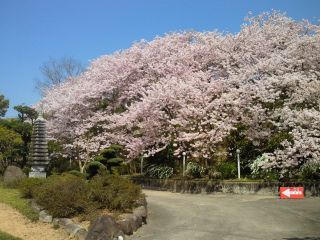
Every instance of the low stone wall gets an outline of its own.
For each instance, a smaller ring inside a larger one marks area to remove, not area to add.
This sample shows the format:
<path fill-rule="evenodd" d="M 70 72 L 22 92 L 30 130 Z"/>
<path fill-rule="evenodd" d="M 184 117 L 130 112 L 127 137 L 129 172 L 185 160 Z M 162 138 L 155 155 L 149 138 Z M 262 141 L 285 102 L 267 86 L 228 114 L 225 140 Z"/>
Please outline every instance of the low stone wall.
<path fill-rule="evenodd" d="M 273 195 L 279 195 L 279 187 L 283 186 L 290 187 L 304 187 L 305 192 L 305 196 L 320 196 L 320 182 L 252 182 L 234 182 L 226 181 L 204 180 L 194 180 L 172 179 L 157 179 L 141 177 L 131 177 L 133 182 L 140 185 L 145 189 L 167 191 L 183 193 L 220 193 L 243 194 L 250 194 Z"/>
<path fill-rule="evenodd" d="M 125 235 L 132 235 L 139 228 L 144 224 L 147 224 L 147 215 L 148 217 L 147 202 L 144 196 L 135 202 L 135 207 L 131 213 L 126 213 L 119 215 L 119 220 L 116 221 L 113 217 L 105 215 L 97 218 L 89 227 L 88 231 L 80 226 L 79 224 L 75 224 L 71 219 L 67 218 L 53 218 L 43 207 L 39 205 L 32 199 L 30 203 L 33 210 L 39 214 L 39 221 L 42 222 L 52 224 L 60 227 L 66 231 L 69 235 L 69 239 L 84 240 L 97 240 L 101 239 L 108 240 L 112 240 L 116 239 L 119 240 L 123 240 Z"/>

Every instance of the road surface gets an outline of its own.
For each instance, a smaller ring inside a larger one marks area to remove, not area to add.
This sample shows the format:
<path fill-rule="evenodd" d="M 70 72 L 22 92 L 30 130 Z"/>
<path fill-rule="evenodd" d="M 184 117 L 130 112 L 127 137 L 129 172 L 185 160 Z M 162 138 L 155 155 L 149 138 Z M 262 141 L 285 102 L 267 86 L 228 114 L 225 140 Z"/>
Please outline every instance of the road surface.
<path fill-rule="evenodd" d="M 274 239 L 279 240 L 320 240 L 320 198 L 309 198 L 297 200 L 281 200 L 276 197 L 269 196 L 249 195 L 239 195 L 213 194 L 209 195 L 197 194 L 184 194 L 146 190 L 149 214 L 148 217 L 148 224 L 143 226 L 136 233 L 126 239 L 133 240 L 228 240 L 270 240 Z"/>

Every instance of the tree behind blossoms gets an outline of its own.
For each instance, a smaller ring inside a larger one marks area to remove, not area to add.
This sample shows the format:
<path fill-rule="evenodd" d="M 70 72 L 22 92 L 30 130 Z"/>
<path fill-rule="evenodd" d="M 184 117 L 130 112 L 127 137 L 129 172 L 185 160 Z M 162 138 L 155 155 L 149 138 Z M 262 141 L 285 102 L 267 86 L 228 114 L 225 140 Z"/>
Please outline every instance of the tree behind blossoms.
<path fill-rule="evenodd" d="M 81 76 L 69 79 L 64 83 L 49 89 L 39 104 L 47 114 L 51 136 L 65 143 L 65 152 L 76 157 L 82 167 L 102 149 L 115 142 L 126 147 L 128 160 L 134 160 L 142 154 L 149 156 L 165 150 L 169 146 L 174 146 L 174 154 L 178 158 L 184 150 L 195 161 L 212 159 L 217 148 L 240 123 L 247 129 L 242 133 L 262 152 L 263 146 L 271 136 L 279 135 L 284 136 L 274 150 L 266 152 L 267 160 L 259 164 L 262 169 L 274 169 L 283 174 L 293 171 L 308 162 L 320 162 L 320 27 L 305 21 L 296 21 L 279 12 L 272 12 L 253 17 L 248 17 L 238 34 L 227 34 L 216 32 L 178 32 L 159 37 L 149 42 L 143 40 L 135 44 L 131 48 L 98 58 Z"/>

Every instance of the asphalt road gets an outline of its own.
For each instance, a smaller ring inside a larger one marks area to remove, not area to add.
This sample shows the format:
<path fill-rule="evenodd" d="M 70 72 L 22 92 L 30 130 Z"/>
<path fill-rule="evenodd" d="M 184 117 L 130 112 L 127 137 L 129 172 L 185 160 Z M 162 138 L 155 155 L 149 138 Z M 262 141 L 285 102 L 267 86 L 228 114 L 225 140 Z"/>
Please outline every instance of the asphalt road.
<path fill-rule="evenodd" d="M 129 240 L 194 240 L 198 239 L 205 240 L 274 240 L 320 240 L 320 198 L 309 198 L 297 200 L 281 200 L 276 197 L 261 196 L 255 195 L 225 195 L 220 194 L 210 195 L 200 195 L 184 194 L 155 191 L 145 191 L 147 197 L 149 214 L 148 217 L 148 224 L 143 226 L 132 236 L 128 237 Z"/>

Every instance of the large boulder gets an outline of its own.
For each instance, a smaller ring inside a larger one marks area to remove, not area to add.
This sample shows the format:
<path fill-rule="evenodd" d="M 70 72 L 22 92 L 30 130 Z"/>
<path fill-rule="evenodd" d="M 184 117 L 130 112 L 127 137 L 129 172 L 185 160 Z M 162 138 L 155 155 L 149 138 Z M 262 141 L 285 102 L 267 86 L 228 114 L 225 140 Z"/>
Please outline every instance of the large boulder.
<path fill-rule="evenodd" d="M 26 178 L 26 176 L 20 168 L 15 166 L 8 166 L 5 171 L 3 179 L 4 183 L 9 184 L 7 183 L 12 183 L 21 179 Z"/>
<path fill-rule="evenodd" d="M 124 235 L 122 231 L 120 230 L 119 226 L 111 216 L 103 216 L 99 217 L 92 223 L 90 227 L 87 235 L 86 240 L 109 240 L 120 239 L 124 239 Z"/>

